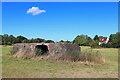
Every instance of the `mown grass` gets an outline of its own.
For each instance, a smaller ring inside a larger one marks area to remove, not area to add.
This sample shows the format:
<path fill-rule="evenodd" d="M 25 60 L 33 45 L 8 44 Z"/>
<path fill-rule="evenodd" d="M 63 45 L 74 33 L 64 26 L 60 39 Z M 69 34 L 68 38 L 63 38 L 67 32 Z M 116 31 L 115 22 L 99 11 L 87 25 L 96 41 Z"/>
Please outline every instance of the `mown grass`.
<path fill-rule="evenodd" d="M 30 59 L 26 59 L 16 58 L 10 57 L 10 53 L 12 48 L 12 46 L 8 46 L 6 47 L 2 47 L 2 55 L 3 53 L 2 60 L 2 77 L 7 78 L 117 78 L 118 76 L 118 66 L 117 62 L 118 58 L 118 54 L 117 49 L 105 48 L 107 49 L 101 48 L 103 49 L 93 49 L 93 51 L 98 51 L 104 56 L 106 60 L 106 64 L 102 65 L 89 65 L 83 62 L 74 62 L 64 61 L 60 60 L 56 61 L 49 60 L 49 61 L 42 60 L 42 61 Z M 87 50 L 91 50 L 91 48 L 90 47 L 86 47 L 82 46 L 81 48 L 83 52 L 84 51 L 87 49 Z"/>

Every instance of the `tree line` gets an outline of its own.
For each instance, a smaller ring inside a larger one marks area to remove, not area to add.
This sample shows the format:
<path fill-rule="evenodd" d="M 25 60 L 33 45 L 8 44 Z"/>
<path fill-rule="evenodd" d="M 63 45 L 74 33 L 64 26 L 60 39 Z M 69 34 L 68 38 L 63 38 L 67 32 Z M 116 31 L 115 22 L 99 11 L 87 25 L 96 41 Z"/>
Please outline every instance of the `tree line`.
<path fill-rule="evenodd" d="M 49 43 L 54 43 L 54 41 L 52 40 L 46 40 L 41 38 L 37 38 L 33 39 L 34 38 L 30 39 L 25 38 L 27 37 L 22 36 L 18 36 L 16 37 L 12 35 L 4 34 L 5 35 L 0 35 L 0 44 L 3 45 L 12 45 L 16 43 L 42 43 L 40 42 Z"/>
<path fill-rule="evenodd" d="M 73 43 L 78 44 L 80 46 L 85 46 L 98 47 L 111 48 L 120 48 L 120 34 L 118 31 L 116 34 L 112 34 L 109 36 L 109 40 L 107 44 L 103 43 L 103 45 L 102 43 L 100 47 L 99 44 L 99 42 L 100 38 L 104 37 L 102 36 L 95 35 L 95 37 L 93 39 L 89 37 L 86 35 L 78 35 L 73 41 Z"/>
<path fill-rule="evenodd" d="M 105 44 L 103 43 L 100 47 L 99 44 L 99 39 L 103 37 L 104 36 L 100 36 L 96 35 L 95 36 L 93 39 L 88 36 L 89 35 L 85 35 L 81 34 L 83 35 L 79 35 L 72 41 L 67 41 L 69 40 L 65 41 L 61 40 L 58 42 L 56 43 L 62 43 L 60 42 L 65 43 L 71 43 L 76 44 L 80 46 L 84 46 L 99 47 L 114 48 L 120 48 L 120 33 L 119 32 L 115 34 L 111 34 L 109 37 L 109 40 L 107 44 Z M 54 41 L 52 40 L 46 40 L 41 38 L 37 38 L 33 39 L 34 38 L 30 39 L 25 38 L 27 37 L 22 36 L 18 36 L 16 37 L 12 35 L 4 34 L 5 35 L 0 35 L 0 44 L 3 45 L 14 45 L 16 43 L 42 43 L 40 42 L 49 43 L 54 43 Z"/>

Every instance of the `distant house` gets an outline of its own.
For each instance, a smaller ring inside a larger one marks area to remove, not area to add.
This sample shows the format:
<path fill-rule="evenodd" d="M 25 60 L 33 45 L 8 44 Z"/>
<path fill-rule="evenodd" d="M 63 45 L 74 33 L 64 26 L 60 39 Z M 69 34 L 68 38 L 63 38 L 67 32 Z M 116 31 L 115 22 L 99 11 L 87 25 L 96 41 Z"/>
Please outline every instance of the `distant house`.
<path fill-rule="evenodd" d="M 100 37 L 99 44 L 100 45 L 104 43 L 105 43 L 105 44 L 109 41 L 107 37 L 102 37 L 101 39 Z"/>

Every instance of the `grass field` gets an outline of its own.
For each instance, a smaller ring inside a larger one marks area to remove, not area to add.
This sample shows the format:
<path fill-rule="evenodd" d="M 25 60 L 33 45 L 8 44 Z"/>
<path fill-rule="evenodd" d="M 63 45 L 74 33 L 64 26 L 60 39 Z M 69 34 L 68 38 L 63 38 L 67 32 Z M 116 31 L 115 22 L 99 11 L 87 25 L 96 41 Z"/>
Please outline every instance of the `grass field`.
<path fill-rule="evenodd" d="M 102 54 L 102 55 L 105 59 L 106 60 L 106 64 L 102 65 L 86 65 L 86 63 L 79 62 L 75 62 L 57 61 L 49 61 L 41 60 L 43 61 L 29 59 L 25 59 L 15 58 L 10 57 L 9 58 L 12 47 L 13 46 L 9 46 L 5 47 L 2 47 L 2 77 L 5 78 L 118 78 L 118 49 L 112 48 L 95 48 L 91 50 L 95 51 L 97 51 Z M 86 50 L 90 50 L 92 49 L 90 47 L 83 46 L 81 47 L 82 51 Z"/>

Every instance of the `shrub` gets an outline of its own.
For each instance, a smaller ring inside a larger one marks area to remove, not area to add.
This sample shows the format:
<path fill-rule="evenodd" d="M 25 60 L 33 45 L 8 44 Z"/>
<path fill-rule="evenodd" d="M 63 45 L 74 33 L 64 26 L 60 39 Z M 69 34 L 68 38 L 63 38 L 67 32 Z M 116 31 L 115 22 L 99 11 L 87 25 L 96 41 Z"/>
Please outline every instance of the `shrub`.
<path fill-rule="evenodd" d="M 36 57 L 37 56 L 43 55 L 42 54 L 42 50 L 38 48 L 35 48 Z"/>
<path fill-rule="evenodd" d="M 61 56 L 60 54 L 56 55 L 54 57 L 52 57 L 53 60 L 54 58 L 56 59 L 57 58 L 57 61 L 59 58 L 60 60 L 67 60 L 74 62 L 76 61 L 90 62 L 90 63 L 93 62 L 93 63 L 105 63 L 103 62 L 103 58 L 99 52 L 94 52 L 91 50 L 91 51 L 84 51 L 85 52 L 71 51 L 71 52 L 67 52 L 68 53 L 62 54 Z M 57 57 L 55 58 L 55 57 Z"/>
<path fill-rule="evenodd" d="M 78 51 L 70 51 L 72 52 L 67 52 L 67 53 L 63 55 L 67 60 L 76 61 L 78 61 L 80 58 L 80 54 L 82 54 Z"/>
<path fill-rule="evenodd" d="M 101 47 L 107 48 L 105 47 L 108 46 L 104 43 L 100 45 L 102 46 Z"/>
<path fill-rule="evenodd" d="M 99 46 L 97 41 L 92 41 L 94 42 L 91 42 L 90 46 L 93 48 L 98 47 Z"/>
<path fill-rule="evenodd" d="M 97 63 L 102 63 L 103 61 L 103 59 L 100 53 L 98 52 L 93 52 L 92 50 L 90 51 L 85 51 L 80 54 L 80 61 L 83 61 L 87 62 L 85 61 Z"/>
<path fill-rule="evenodd" d="M 35 48 L 35 50 L 36 56 L 47 55 L 49 55 L 49 51 L 48 50 L 45 54 L 42 49 L 38 48 Z"/>
<path fill-rule="evenodd" d="M 108 42 L 106 45 L 107 48 L 113 48 L 114 46 L 110 43 L 112 42 Z"/>

